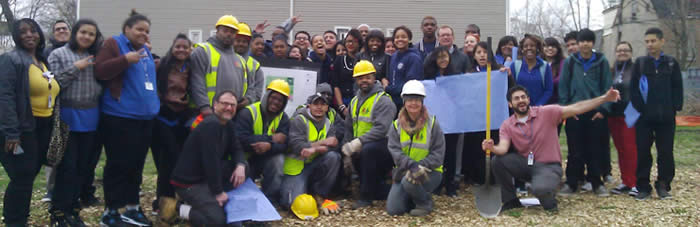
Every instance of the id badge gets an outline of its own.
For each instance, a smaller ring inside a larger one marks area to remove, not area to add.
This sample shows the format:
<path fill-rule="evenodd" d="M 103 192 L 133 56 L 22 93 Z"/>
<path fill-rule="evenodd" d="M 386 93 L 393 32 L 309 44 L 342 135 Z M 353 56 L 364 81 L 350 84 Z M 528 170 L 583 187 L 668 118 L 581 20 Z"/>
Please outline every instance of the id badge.
<path fill-rule="evenodd" d="M 154 89 L 153 83 L 149 82 L 145 82 L 145 89 L 151 91 L 155 90 Z"/>
<path fill-rule="evenodd" d="M 52 96 L 53 95 L 49 94 L 48 99 L 48 108 L 52 108 L 53 104 L 52 100 Z"/>
<path fill-rule="evenodd" d="M 528 160 L 527 162 L 528 166 L 533 166 L 534 162 L 534 156 L 532 152 L 529 152 L 528 156 Z"/>

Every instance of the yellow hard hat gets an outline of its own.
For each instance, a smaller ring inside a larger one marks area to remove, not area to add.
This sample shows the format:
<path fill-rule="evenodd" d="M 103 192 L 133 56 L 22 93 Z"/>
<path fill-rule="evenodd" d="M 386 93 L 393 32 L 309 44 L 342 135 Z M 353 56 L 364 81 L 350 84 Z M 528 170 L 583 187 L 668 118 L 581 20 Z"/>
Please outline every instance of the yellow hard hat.
<path fill-rule="evenodd" d="M 291 91 L 289 84 L 284 80 L 280 79 L 276 79 L 272 81 L 271 81 L 267 87 L 268 90 L 272 90 L 278 92 L 287 97 L 289 97 L 290 93 L 290 89 Z"/>
<path fill-rule="evenodd" d="M 225 15 L 221 17 L 220 17 L 215 26 L 216 27 L 220 26 L 224 26 L 237 30 L 239 30 L 238 24 L 240 23 L 238 21 L 234 16 L 230 15 Z"/>
<path fill-rule="evenodd" d="M 237 34 L 237 35 L 241 35 L 245 36 L 252 37 L 251 29 L 250 28 L 246 23 L 242 22 L 241 21 L 238 25 L 239 30 Z"/>
<path fill-rule="evenodd" d="M 310 220 L 315 218 L 319 216 L 319 213 L 315 199 L 311 195 L 307 194 L 302 194 L 297 196 L 291 206 L 291 210 L 296 216 L 302 220 Z"/>
<path fill-rule="evenodd" d="M 363 76 L 372 73 L 376 73 L 376 71 L 373 64 L 370 62 L 366 60 L 361 60 L 354 66 L 353 73 L 353 78 L 356 77 Z"/>

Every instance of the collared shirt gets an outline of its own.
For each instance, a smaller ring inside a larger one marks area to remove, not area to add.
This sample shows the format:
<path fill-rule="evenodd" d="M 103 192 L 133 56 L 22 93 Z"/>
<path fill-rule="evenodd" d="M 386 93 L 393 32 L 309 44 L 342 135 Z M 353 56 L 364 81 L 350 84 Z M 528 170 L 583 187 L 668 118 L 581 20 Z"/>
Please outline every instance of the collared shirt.
<path fill-rule="evenodd" d="M 584 59 L 581 55 L 579 51 L 578 53 L 576 53 L 577 58 L 582 62 L 584 72 L 587 72 L 591 65 L 595 62 L 596 58 L 596 54 L 594 52 L 592 55 L 590 59 Z"/>
<path fill-rule="evenodd" d="M 563 107 L 556 105 L 546 105 L 537 107 L 530 107 L 526 123 L 519 122 L 515 114 L 511 116 L 503 122 L 500 128 L 499 134 L 502 141 L 510 140 L 512 144 L 520 155 L 527 157 L 531 151 L 534 156 L 534 161 L 542 163 L 561 163 L 561 154 L 557 130 L 557 126 L 561 121 Z"/>

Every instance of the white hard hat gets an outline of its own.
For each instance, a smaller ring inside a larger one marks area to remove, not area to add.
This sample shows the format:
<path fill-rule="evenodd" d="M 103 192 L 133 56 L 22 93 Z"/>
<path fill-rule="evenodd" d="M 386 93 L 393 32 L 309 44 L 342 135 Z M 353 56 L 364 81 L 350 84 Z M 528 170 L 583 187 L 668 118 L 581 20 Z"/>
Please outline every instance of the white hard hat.
<path fill-rule="evenodd" d="M 407 82 L 403 86 L 401 94 L 402 99 L 405 95 L 419 95 L 425 97 L 426 95 L 425 88 L 423 84 L 419 81 L 417 80 L 411 80 Z"/>

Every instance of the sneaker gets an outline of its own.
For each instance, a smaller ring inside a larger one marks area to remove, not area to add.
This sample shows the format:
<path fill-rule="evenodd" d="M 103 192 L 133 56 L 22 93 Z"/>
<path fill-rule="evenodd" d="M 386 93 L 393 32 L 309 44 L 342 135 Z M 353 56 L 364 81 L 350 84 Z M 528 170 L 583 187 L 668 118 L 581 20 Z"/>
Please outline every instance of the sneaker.
<path fill-rule="evenodd" d="M 173 198 L 169 197 L 160 197 L 159 202 L 159 207 L 161 208 L 158 216 L 159 218 L 159 222 L 164 222 L 171 223 L 176 219 L 178 215 L 177 204 L 177 200 Z"/>
<path fill-rule="evenodd" d="M 618 186 L 610 190 L 611 193 L 616 194 L 623 194 L 628 192 L 632 189 L 624 184 L 619 184 Z"/>
<path fill-rule="evenodd" d="M 453 184 L 446 186 L 446 195 L 449 197 L 453 198 L 457 197 L 457 186 Z"/>
<path fill-rule="evenodd" d="M 367 207 L 372 205 L 372 201 L 364 200 L 356 200 L 352 205 L 352 209 L 355 210 L 362 208 Z"/>
<path fill-rule="evenodd" d="M 586 181 L 581 187 L 581 190 L 586 191 L 592 191 L 593 189 L 591 182 Z"/>
<path fill-rule="evenodd" d="M 88 198 L 80 199 L 80 203 L 83 208 L 86 208 L 98 205 L 100 204 L 100 202 L 97 198 L 92 195 L 91 194 Z"/>
<path fill-rule="evenodd" d="M 609 183 L 607 184 L 614 183 L 614 180 L 613 176 L 608 174 L 609 175 L 604 176 L 604 183 Z"/>
<path fill-rule="evenodd" d="M 139 226 L 151 226 L 152 222 L 146 217 L 141 208 L 139 208 L 135 210 L 128 210 L 128 209 L 122 214 L 121 215 L 121 220 L 126 223 Z"/>
<path fill-rule="evenodd" d="M 649 199 L 651 197 L 651 193 L 650 192 L 640 191 L 639 191 L 637 195 L 635 197 L 636 200 L 641 201 Z"/>
<path fill-rule="evenodd" d="M 69 216 L 71 224 L 72 223 L 74 224 L 71 226 L 81 227 L 85 227 L 87 226 L 84 222 L 80 216 L 80 209 L 74 209 L 70 216 Z"/>
<path fill-rule="evenodd" d="M 51 200 L 52 196 L 52 191 L 48 191 L 42 198 L 40 201 L 43 202 L 51 202 L 52 198 Z"/>
<path fill-rule="evenodd" d="M 523 197 L 528 195 L 528 192 L 526 188 L 521 187 L 517 187 L 516 190 L 516 195 L 519 197 Z"/>
<path fill-rule="evenodd" d="M 115 210 L 111 211 L 109 211 L 103 215 L 101 219 L 100 220 L 100 226 L 103 227 L 128 227 L 129 225 L 123 222 L 121 218 L 121 215 Z"/>
<path fill-rule="evenodd" d="M 53 227 L 67 227 L 71 226 L 68 219 L 66 214 L 60 211 L 50 211 L 51 214 L 50 219 L 50 226 Z"/>
<path fill-rule="evenodd" d="M 659 199 L 664 200 L 672 199 L 672 196 L 666 188 L 657 188 L 656 190 L 657 194 L 659 197 Z"/>
<path fill-rule="evenodd" d="M 430 212 L 430 211 L 420 208 L 416 208 L 411 210 L 410 210 L 409 214 L 412 216 L 419 217 L 428 215 Z"/>
<path fill-rule="evenodd" d="M 672 199 L 672 195 L 669 192 L 670 188 L 666 183 L 657 181 L 655 185 L 655 187 L 657 194 L 661 200 Z"/>
<path fill-rule="evenodd" d="M 512 209 L 520 208 L 524 207 L 521 203 L 519 199 L 515 198 L 503 204 L 501 208 L 501 212 Z"/>
<path fill-rule="evenodd" d="M 606 188 L 605 187 L 605 186 L 601 184 L 601 185 L 598 186 L 594 192 L 598 197 L 606 197 L 610 196 L 610 194 Z"/>
<path fill-rule="evenodd" d="M 560 196 L 567 197 L 573 195 L 576 191 L 567 184 L 564 184 L 562 188 L 561 188 L 557 194 Z"/>
<path fill-rule="evenodd" d="M 638 195 L 639 192 L 636 187 L 632 187 L 628 193 L 629 196 L 633 196 L 633 197 Z"/>

